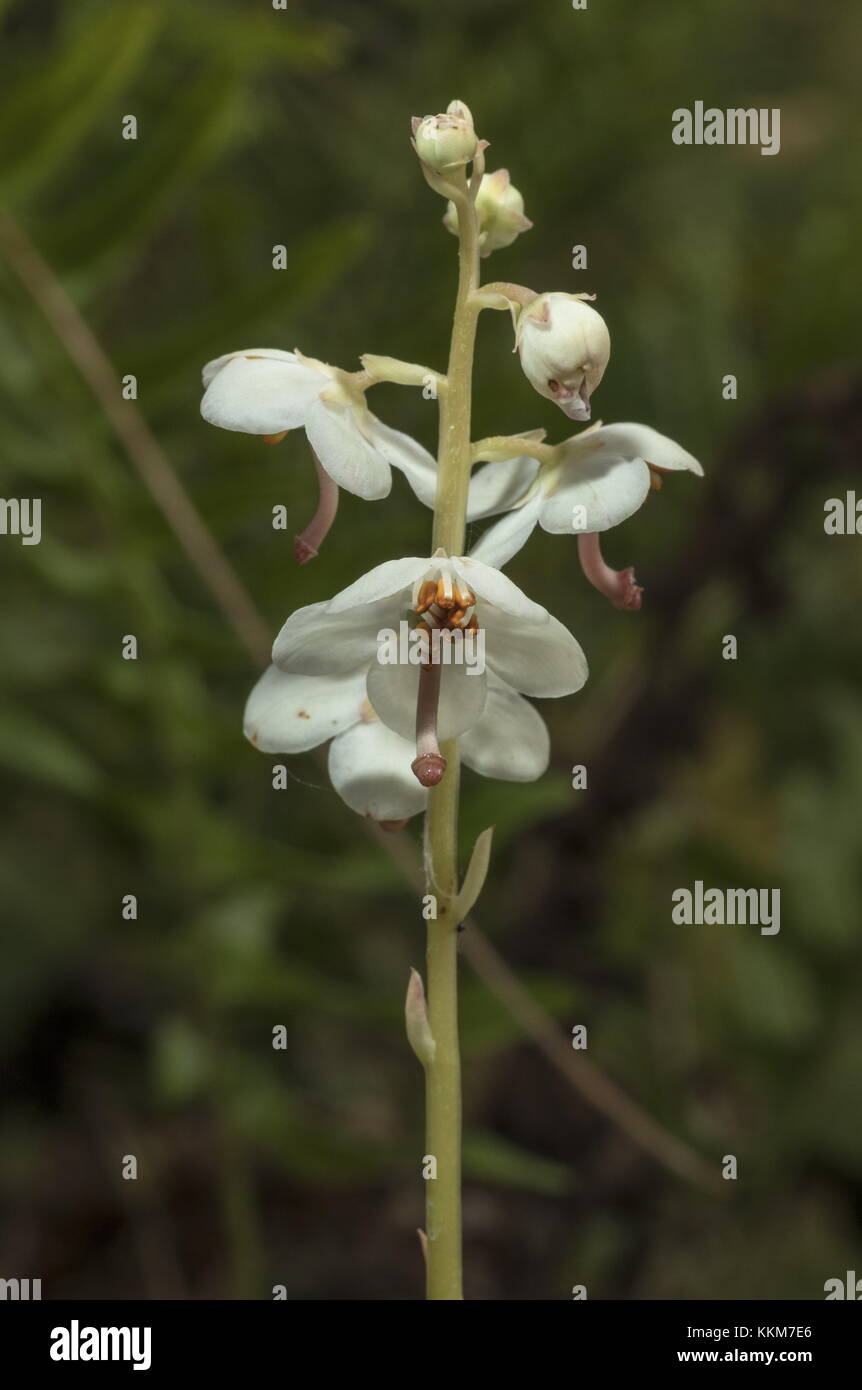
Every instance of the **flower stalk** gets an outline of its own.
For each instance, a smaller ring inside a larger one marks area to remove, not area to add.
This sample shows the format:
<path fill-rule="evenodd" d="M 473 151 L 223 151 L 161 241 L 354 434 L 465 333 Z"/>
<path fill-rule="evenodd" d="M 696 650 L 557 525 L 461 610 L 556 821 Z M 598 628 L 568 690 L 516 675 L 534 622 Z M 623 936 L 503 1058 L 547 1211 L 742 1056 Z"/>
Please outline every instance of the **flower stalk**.
<path fill-rule="evenodd" d="M 477 442 L 471 446 L 471 456 L 474 461 L 502 462 L 521 455 L 533 458 L 543 463 L 553 463 L 558 453 L 558 447 L 543 442 L 544 431 L 534 431 L 524 435 L 489 436 Z"/>
<path fill-rule="evenodd" d="M 436 1159 L 436 1176 L 426 1179 L 427 1295 L 428 1300 L 462 1300 L 461 1249 L 461 1098 L 457 979 L 457 925 L 450 907 L 458 892 L 457 836 L 459 780 L 458 744 L 454 739 L 439 749 L 447 764 L 445 775 L 429 792 L 425 823 L 425 855 L 427 891 L 437 899 L 437 917 L 428 921 L 427 966 L 429 1027 L 436 1044 L 433 1058 L 426 1065 L 426 1154 Z M 447 373 L 447 390 L 440 398 L 438 481 L 432 548 L 442 547 L 448 555 L 460 555 L 464 548 L 466 510 L 471 467 L 471 415 L 473 359 L 479 307 L 470 300 L 478 287 L 478 223 L 474 204 L 462 172 L 454 202 L 458 211 L 459 277 Z"/>

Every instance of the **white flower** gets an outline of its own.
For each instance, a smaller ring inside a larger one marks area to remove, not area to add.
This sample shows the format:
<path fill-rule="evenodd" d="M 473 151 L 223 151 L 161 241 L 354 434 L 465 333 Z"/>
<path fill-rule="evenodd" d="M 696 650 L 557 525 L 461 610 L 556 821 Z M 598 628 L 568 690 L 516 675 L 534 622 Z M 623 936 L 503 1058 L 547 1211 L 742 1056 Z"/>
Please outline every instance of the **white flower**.
<path fill-rule="evenodd" d="M 513 243 L 519 234 L 531 228 L 533 224 L 524 214 L 524 201 L 522 195 L 511 183 L 507 169 L 502 169 L 482 176 L 475 203 L 479 226 L 479 249 L 482 257 L 488 257 L 493 251 L 507 247 Z M 458 212 L 454 203 L 450 200 L 442 222 L 452 234 L 458 235 Z"/>
<path fill-rule="evenodd" d="M 446 765 L 437 741 L 461 737 L 465 761 L 486 775 L 528 780 L 541 772 L 547 760 L 547 736 L 540 717 L 520 696 L 555 697 L 578 691 L 588 676 L 582 649 L 567 629 L 496 570 L 469 557 L 448 557 L 440 550 L 432 557 L 409 557 L 380 564 L 329 601 L 299 609 L 287 621 L 273 646 L 273 663 L 290 677 L 324 677 L 346 685 L 352 680 L 352 728 L 360 717 L 363 698 L 385 727 L 409 746 L 414 777 L 426 787 L 441 781 Z M 383 664 L 378 659 L 380 633 L 397 630 L 405 618 L 423 628 L 454 633 L 478 628 L 484 635 L 484 671 L 461 664 Z M 297 736 L 314 739 L 305 748 L 341 731 L 338 714 L 322 706 Z M 257 705 L 246 731 L 261 746 L 273 750 L 271 730 L 261 721 Z M 270 673 L 263 694 L 275 689 L 278 679 Z M 286 737 L 283 721 L 277 737 Z"/>
<path fill-rule="evenodd" d="M 351 809 L 378 822 L 398 824 L 426 809 L 427 791 L 414 775 L 415 743 L 390 730 L 380 719 L 365 696 L 366 672 L 362 671 L 342 676 L 305 676 L 288 673 L 272 665 L 260 679 L 249 696 L 244 717 L 244 733 L 253 746 L 266 753 L 298 754 L 329 741 L 328 770 L 334 789 Z M 535 780 L 545 772 L 549 759 L 549 736 L 539 712 L 515 691 L 491 677 L 484 709 L 479 721 L 459 740 L 462 761 L 476 772 L 495 779 L 525 782 Z"/>
<path fill-rule="evenodd" d="M 448 105 L 446 113 L 427 116 L 423 118 L 414 117 L 412 123 L 413 143 L 419 158 L 433 170 L 439 173 L 449 172 L 470 162 L 476 155 L 479 147 L 470 110 L 463 102 L 453 101 Z"/>
<path fill-rule="evenodd" d="M 522 309 L 517 321 L 516 342 L 524 372 L 538 393 L 556 402 L 569 418 L 581 421 L 590 420 L 590 398 L 603 376 L 610 354 L 610 337 L 603 318 L 584 301 L 591 296 L 551 292 L 540 295 Z"/>
<path fill-rule="evenodd" d="M 487 530 L 473 551 L 473 557 L 493 566 L 502 567 L 521 549 L 538 523 L 548 533 L 577 535 L 581 561 L 588 579 L 620 608 L 640 607 L 640 592 L 631 569 L 613 572 L 602 560 L 597 534 L 620 524 L 637 511 L 666 472 L 687 471 L 703 476 L 701 464 L 678 444 L 646 425 L 626 423 L 591 427 L 557 447 L 552 462 L 540 466 L 536 460 L 524 457 L 486 465 L 471 480 L 469 514 L 471 521 L 511 508 L 498 522 Z"/>
<path fill-rule="evenodd" d="M 339 486 L 369 501 L 384 498 L 391 490 L 391 466 L 401 469 L 419 499 L 433 507 L 436 485 L 436 463 L 432 456 L 412 438 L 385 425 L 368 410 L 362 390 L 352 385 L 350 374 L 299 353 L 265 348 L 227 354 L 208 363 L 203 370 L 204 394 L 200 409 L 205 420 L 226 429 L 257 435 L 276 441 L 290 430 L 302 427 L 323 470 Z"/>

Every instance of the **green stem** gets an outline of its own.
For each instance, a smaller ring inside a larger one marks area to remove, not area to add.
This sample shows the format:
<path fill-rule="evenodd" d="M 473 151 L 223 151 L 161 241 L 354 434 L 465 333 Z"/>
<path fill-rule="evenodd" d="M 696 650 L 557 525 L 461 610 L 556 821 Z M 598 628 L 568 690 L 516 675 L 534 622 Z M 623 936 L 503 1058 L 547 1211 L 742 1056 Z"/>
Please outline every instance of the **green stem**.
<path fill-rule="evenodd" d="M 465 520 L 470 473 L 470 437 L 473 359 L 478 311 L 476 306 L 470 303 L 470 296 L 478 288 L 478 228 L 474 204 L 465 191 L 457 204 L 459 235 L 459 280 L 450 347 L 446 390 L 440 394 L 440 423 L 438 487 L 434 522 L 433 543 L 435 548 L 441 547 L 451 556 L 464 552 Z"/>
<path fill-rule="evenodd" d="M 436 1176 L 426 1179 L 427 1293 L 428 1300 L 459 1300 L 463 1297 L 461 1271 L 461 1099 L 457 980 L 457 925 L 446 907 L 457 892 L 457 830 L 459 773 L 457 741 L 440 746 L 449 764 L 440 785 L 431 791 L 426 819 L 426 868 L 429 892 L 437 898 L 437 919 L 428 922 L 427 950 L 428 1020 L 435 1047 L 433 1058 L 426 1065 L 426 1154 L 436 1161 Z"/>
<path fill-rule="evenodd" d="M 458 892 L 457 828 L 458 824 L 459 760 L 457 740 L 440 747 L 449 764 L 440 784 L 430 790 L 425 826 L 427 892 L 437 899 L 437 918 L 428 922 L 427 959 L 428 1019 L 435 1046 L 434 1058 L 426 1064 L 426 1155 L 436 1160 L 436 1176 L 426 1179 L 427 1299 L 461 1301 L 461 1100 L 457 989 L 458 935 L 450 904 Z M 474 205 L 464 186 L 457 201 L 459 233 L 459 282 L 454 314 L 446 388 L 440 395 L 440 432 L 438 486 L 432 543 L 450 555 L 463 554 L 467 499 L 471 466 L 470 436 L 473 359 L 478 308 L 469 301 L 478 284 L 478 228 Z"/>

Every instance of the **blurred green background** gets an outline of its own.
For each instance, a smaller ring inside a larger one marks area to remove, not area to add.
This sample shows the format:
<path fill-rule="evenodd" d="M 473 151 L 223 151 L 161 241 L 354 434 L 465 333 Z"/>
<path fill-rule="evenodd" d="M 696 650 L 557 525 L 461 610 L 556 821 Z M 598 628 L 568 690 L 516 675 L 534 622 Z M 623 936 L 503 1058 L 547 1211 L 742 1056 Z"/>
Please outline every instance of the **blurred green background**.
<path fill-rule="evenodd" d="M 444 366 L 456 250 L 408 146 L 409 118 L 466 99 L 490 144 L 489 168 L 508 166 L 536 227 L 485 265 L 486 277 L 598 295 L 615 347 L 594 414 L 646 422 L 680 440 L 705 463 L 706 482 L 678 475 L 605 545 L 611 563 L 635 565 L 647 592 L 641 614 L 618 614 L 580 577 L 574 544 L 537 533 L 509 572 L 579 635 L 593 672 L 582 695 L 543 707 L 553 732 L 553 769 L 532 787 L 464 780 L 463 847 L 486 824 L 497 824 L 493 870 L 477 919 L 564 1035 L 585 1022 L 591 1061 L 718 1168 L 734 1153 L 741 1176 L 717 1197 L 668 1173 L 567 1085 L 464 962 L 466 1294 L 476 1299 L 565 1300 L 579 1283 L 595 1298 L 822 1298 L 824 1280 L 862 1267 L 862 937 L 859 930 L 862 726 L 859 538 L 823 535 L 823 502 L 856 485 L 862 428 L 858 6 L 790 0 L 675 0 L 640 6 L 607 0 L 576 13 L 565 0 L 323 0 L 275 12 L 267 0 L 0 3 L 0 198 L 83 310 L 119 373 L 138 376 L 140 408 L 274 632 L 293 608 L 328 596 L 379 560 L 426 550 L 430 519 L 397 476 L 390 500 L 372 506 L 347 495 L 320 559 L 298 569 L 290 541 L 315 509 L 315 483 L 300 433 L 273 449 L 201 422 L 199 368 L 210 357 L 254 344 L 294 348 L 350 368 L 363 350 Z M 422 919 L 394 863 L 368 841 L 311 756 L 290 761 L 291 789 L 273 791 L 270 764 L 241 739 L 241 710 L 256 671 L 152 502 L 58 338 L 0 255 L 0 462 L 3 496 L 43 498 L 43 543 L 30 548 L 2 536 L 0 765 L 3 769 L 0 1184 L 3 1194 L 0 1276 L 42 1277 L 44 1297 L 267 1298 L 420 1299 L 422 1075 L 403 1038 L 401 1010 L 409 965 L 422 963 Z M 483 316 L 476 379 L 476 436 L 543 425 L 558 439 L 567 423 L 521 376 L 503 315 Z M 670 112 L 694 105 L 781 107 L 781 152 L 674 146 Z M 782 931 L 672 925 L 670 893 L 693 883 L 782 889 Z M 414 391 L 379 387 L 372 408 L 433 447 L 435 408 Z M 589 791 L 571 791 L 570 767 L 588 765 Z M 589 271 L 571 270 L 573 244 L 588 246 Z M 139 637 L 139 661 L 119 657 L 125 633 Z M 138 1182 L 121 1180 L 122 1155 L 138 1157 Z M 737 635 L 738 661 L 721 660 L 723 634 Z M 724 374 L 739 377 L 739 400 L 722 400 Z M 273 244 L 287 245 L 288 269 L 272 271 Z M 271 529 L 277 503 L 288 507 L 290 531 Z M 122 920 L 121 899 L 138 895 L 138 920 Z M 138 141 L 120 139 L 127 113 L 138 116 Z M 286 1051 L 270 1046 L 275 1025 L 287 1027 Z"/>

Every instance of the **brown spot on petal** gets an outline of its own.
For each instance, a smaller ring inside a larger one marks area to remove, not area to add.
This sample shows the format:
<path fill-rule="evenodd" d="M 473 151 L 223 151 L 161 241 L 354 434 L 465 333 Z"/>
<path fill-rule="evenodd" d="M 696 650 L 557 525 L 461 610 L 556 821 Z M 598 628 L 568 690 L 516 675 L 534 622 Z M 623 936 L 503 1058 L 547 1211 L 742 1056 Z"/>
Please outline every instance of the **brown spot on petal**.
<path fill-rule="evenodd" d="M 303 710 L 299 710 L 301 711 L 297 711 L 296 717 L 304 719 L 310 719 L 311 715 L 307 712 Z"/>
<path fill-rule="evenodd" d="M 262 437 L 264 441 L 271 445 L 275 445 L 281 442 L 285 438 L 288 431 L 285 430 L 275 434 L 264 434 Z"/>

